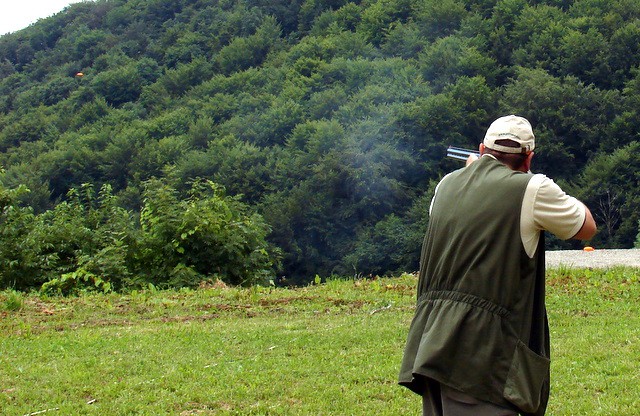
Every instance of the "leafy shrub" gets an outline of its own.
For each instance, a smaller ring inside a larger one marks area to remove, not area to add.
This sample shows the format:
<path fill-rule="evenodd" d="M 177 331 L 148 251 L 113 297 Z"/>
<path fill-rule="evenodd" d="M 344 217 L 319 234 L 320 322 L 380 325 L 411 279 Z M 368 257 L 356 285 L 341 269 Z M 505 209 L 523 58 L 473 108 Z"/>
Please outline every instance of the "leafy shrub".
<path fill-rule="evenodd" d="M 110 291 L 135 286 L 196 286 L 205 279 L 220 279 L 227 283 L 247 285 L 267 282 L 272 275 L 278 252 L 265 241 L 270 229 L 260 215 L 250 213 L 238 199 L 226 196 L 222 187 L 212 182 L 199 180 L 193 183 L 188 198 L 182 199 L 174 188 L 159 180 L 147 181 L 140 223 L 136 222 L 131 212 L 119 207 L 109 185 L 104 185 L 96 196 L 93 185 L 86 184 L 69 192 L 66 200 L 53 209 L 36 216 L 30 209 L 19 208 L 15 202 L 20 190 L 10 190 L 0 187 L 0 269 L 0 287 L 23 289 L 41 286 L 42 292 L 52 294 L 73 294 L 86 290 Z"/>
<path fill-rule="evenodd" d="M 130 275 L 128 265 L 129 247 L 135 238 L 134 222 L 131 213 L 118 206 L 109 185 L 104 185 L 96 196 L 92 185 L 86 183 L 79 190 L 73 189 L 68 193 L 68 200 L 59 204 L 53 209 L 38 216 L 33 233 L 41 243 L 38 254 L 42 283 L 50 282 L 42 288 L 48 291 L 67 293 L 82 287 L 106 291 L 125 286 Z"/>
<path fill-rule="evenodd" d="M 222 187 L 210 181 L 198 180 L 193 183 L 189 197 L 182 201 L 173 187 L 155 179 L 147 182 L 141 214 L 141 233 L 136 254 L 138 279 L 155 285 L 180 286 L 191 286 L 207 278 L 218 278 L 226 283 L 247 285 L 265 282 L 272 273 L 274 251 L 265 240 L 270 229 L 261 216 L 249 213 L 246 206 L 236 198 L 226 196 Z"/>
<path fill-rule="evenodd" d="M 53 279 L 43 284 L 41 290 L 43 293 L 50 294 L 59 294 L 66 295 L 77 292 L 82 287 L 87 286 L 90 288 L 100 289 L 104 292 L 108 292 L 111 291 L 111 284 L 100 277 L 92 273 L 82 269 L 69 273 L 65 273 L 59 278 Z"/>
<path fill-rule="evenodd" d="M 16 288 L 20 289 L 32 286 L 35 282 L 35 277 L 39 268 L 36 253 L 37 242 L 32 233 L 35 217 L 31 209 L 19 207 L 17 201 L 20 195 L 29 191 L 24 187 L 19 187 L 15 189 L 8 189 L 0 184 L 0 288 Z"/>

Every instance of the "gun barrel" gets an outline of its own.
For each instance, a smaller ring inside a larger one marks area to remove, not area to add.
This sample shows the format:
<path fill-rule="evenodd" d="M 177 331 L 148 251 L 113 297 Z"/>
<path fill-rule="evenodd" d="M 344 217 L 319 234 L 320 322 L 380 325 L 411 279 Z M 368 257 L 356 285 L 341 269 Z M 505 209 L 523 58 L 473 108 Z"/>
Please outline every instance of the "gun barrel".
<path fill-rule="evenodd" d="M 454 159 L 465 160 L 471 155 L 475 155 L 479 157 L 479 153 L 476 151 L 470 150 L 468 149 L 451 146 L 449 146 L 447 150 L 447 154 L 446 156 Z"/>

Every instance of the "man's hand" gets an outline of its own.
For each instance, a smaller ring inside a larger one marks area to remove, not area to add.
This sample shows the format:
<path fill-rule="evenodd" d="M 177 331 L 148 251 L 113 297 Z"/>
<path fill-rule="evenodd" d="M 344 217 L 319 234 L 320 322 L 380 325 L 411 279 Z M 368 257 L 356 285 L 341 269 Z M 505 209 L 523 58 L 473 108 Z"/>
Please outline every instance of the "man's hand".
<path fill-rule="evenodd" d="M 477 155 L 473 154 L 470 154 L 467 159 L 465 163 L 465 166 L 469 166 L 472 163 L 479 159 Z"/>

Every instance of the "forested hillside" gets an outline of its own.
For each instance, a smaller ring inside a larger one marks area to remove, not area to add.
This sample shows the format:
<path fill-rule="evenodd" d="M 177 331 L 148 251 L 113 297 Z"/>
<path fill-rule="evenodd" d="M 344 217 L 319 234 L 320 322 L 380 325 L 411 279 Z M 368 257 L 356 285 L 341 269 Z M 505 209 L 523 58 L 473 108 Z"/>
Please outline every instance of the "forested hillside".
<path fill-rule="evenodd" d="M 256 276 L 283 276 L 291 283 L 331 274 L 364 275 L 416 269 L 430 195 L 438 179 L 461 164 L 443 158 L 448 144 L 476 148 L 492 118 L 513 113 L 529 118 L 538 137 L 534 170 L 549 175 L 588 204 L 601 228 L 593 243 L 597 247 L 632 247 L 638 233 L 640 160 L 640 2 L 629 0 L 476 0 L 291 0 L 100 0 L 76 4 L 23 30 L 0 37 L 0 163 L 2 167 L 0 277 L 1 286 L 30 287 L 53 280 L 84 281 L 94 285 L 141 282 L 192 284 L 213 274 L 236 284 L 257 281 Z"/>

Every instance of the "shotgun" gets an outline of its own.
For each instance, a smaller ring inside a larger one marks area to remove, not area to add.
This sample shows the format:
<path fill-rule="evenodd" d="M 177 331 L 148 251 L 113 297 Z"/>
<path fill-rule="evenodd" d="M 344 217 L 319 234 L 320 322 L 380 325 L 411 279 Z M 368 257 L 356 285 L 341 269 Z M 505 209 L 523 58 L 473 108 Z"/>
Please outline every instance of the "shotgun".
<path fill-rule="evenodd" d="M 459 147 L 449 146 L 447 150 L 446 156 L 455 159 L 462 160 L 466 161 L 469 156 L 472 155 L 479 157 L 480 155 L 478 151 L 471 150 Z"/>

